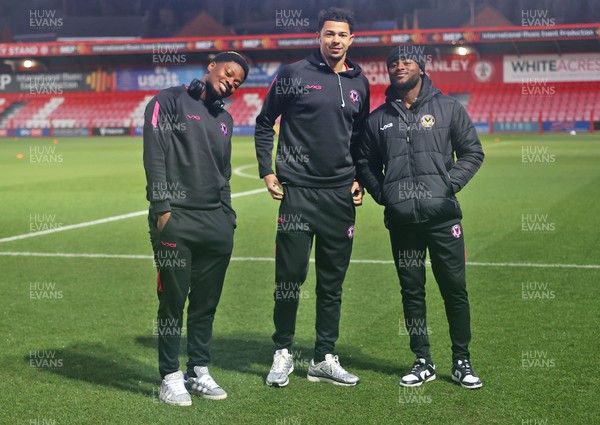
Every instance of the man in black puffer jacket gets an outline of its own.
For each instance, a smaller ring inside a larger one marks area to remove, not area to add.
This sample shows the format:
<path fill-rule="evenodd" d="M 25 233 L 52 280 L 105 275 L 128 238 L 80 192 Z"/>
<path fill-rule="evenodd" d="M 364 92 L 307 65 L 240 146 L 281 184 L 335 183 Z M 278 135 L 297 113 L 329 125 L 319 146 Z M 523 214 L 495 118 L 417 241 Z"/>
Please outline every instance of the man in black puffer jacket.
<path fill-rule="evenodd" d="M 410 346 L 417 358 L 410 372 L 401 378 L 400 386 L 417 386 L 436 378 L 435 366 L 431 358 L 426 317 L 425 290 L 425 250 L 429 250 L 433 272 L 443 297 L 450 330 L 453 357 L 452 378 L 466 388 L 480 388 L 482 383 L 470 366 L 469 342 L 471 338 L 469 301 L 466 289 L 464 240 L 461 223 L 462 213 L 455 194 L 461 190 L 481 166 L 484 156 L 480 140 L 468 115 L 460 103 L 452 98 L 441 94 L 424 72 L 426 55 L 407 54 L 405 47 L 395 47 L 387 58 L 387 65 L 391 84 L 386 93 L 386 102 L 369 115 L 363 136 L 354 154 L 358 178 L 377 203 L 385 206 L 385 223 L 389 231 L 395 263 L 400 281 L 406 329 L 410 337 Z"/>

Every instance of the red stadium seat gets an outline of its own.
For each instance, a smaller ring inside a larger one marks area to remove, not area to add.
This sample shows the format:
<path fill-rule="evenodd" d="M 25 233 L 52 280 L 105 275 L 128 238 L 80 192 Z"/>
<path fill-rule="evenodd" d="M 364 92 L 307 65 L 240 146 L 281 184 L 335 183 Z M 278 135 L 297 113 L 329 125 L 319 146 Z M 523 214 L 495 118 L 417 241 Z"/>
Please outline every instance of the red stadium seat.
<path fill-rule="evenodd" d="M 491 114 L 496 121 L 530 122 L 539 120 L 541 114 L 545 120 L 589 120 L 592 113 L 597 120 L 600 116 L 600 82 L 575 82 L 571 83 L 548 83 L 544 86 L 524 88 L 521 84 L 465 84 L 457 83 L 447 84 L 440 87 L 444 93 L 457 94 L 468 93 L 467 110 L 475 122 L 488 122 Z M 27 96 L 20 94 L 5 94 L 0 96 L 0 116 L 15 102 L 25 102 L 24 106 L 12 115 L 4 116 L 0 126 L 8 126 L 8 120 L 12 120 L 14 127 L 38 128 L 52 126 L 59 128 L 74 128 L 96 126 L 113 126 L 117 127 L 142 126 L 144 109 L 147 103 L 156 92 L 142 91 L 130 92 L 89 92 L 73 93 L 65 92 L 58 96 L 43 95 Z M 247 88 L 241 87 L 231 99 L 227 99 L 227 109 L 232 115 L 237 126 L 253 126 L 267 92 L 268 88 Z M 385 101 L 385 86 L 371 86 L 371 110 L 375 109 Z"/>
<path fill-rule="evenodd" d="M 541 113 L 546 120 L 589 120 L 591 111 L 597 107 L 600 96 L 600 85 L 596 82 L 575 83 L 548 83 L 544 86 L 524 87 L 520 84 L 506 84 L 502 85 L 488 84 L 483 84 L 472 90 L 467 109 L 474 121 L 488 121 L 491 113 L 496 121 L 501 121 L 506 119 L 518 122 L 537 121 Z"/>

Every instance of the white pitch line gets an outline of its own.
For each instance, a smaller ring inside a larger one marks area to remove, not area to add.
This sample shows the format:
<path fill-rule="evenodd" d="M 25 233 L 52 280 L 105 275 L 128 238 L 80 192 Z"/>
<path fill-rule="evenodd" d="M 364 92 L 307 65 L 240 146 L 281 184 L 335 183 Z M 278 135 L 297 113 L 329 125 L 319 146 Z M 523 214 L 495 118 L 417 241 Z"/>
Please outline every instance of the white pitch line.
<path fill-rule="evenodd" d="M 587 264 L 554 264 L 532 263 L 521 263 L 505 262 L 501 263 L 481 262 L 468 262 L 465 264 L 472 266 L 479 266 L 510 267 L 520 267 L 543 268 L 565 268 L 588 269 L 600 269 L 600 265 Z"/>
<path fill-rule="evenodd" d="M 245 196 L 262 193 L 268 193 L 267 189 L 264 186 L 263 188 L 237 193 L 232 194 L 231 197 L 232 199 L 240 197 Z"/>
<path fill-rule="evenodd" d="M 487 142 L 484 146 L 483 144 L 484 149 L 487 149 L 495 147 L 502 147 L 516 144 L 518 142 L 512 141 L 500 141 L 498 142 Z"/>
<path fill-rule="evenodd" d="M 250 164 L 246 165 L 237 167 L 232 171 L 234 175 L 253 179 L 257 180 L 261 180 L 257 172 L 258 168 L 257 164 Z M 253 174 L 248 174 L 243 171 L 244 170 L 250 168 L 250 167 L 254 167 L 255 169 L 255 173 Z"/>
<path fill-rule="evenodd" d="M 143 210 L 126 214 L 75 224 L 63 226 L 55 228 L 8 237 L 2 238 L 0 239 L 0 243 L 8 242 L 23 239 L 45 235 L 74 229 L 87 227 L 134 217 L 142 216 L 147 214 L 149 210 Z M 234 198 L 266 192 L 266 188 L 264 188 L 231 194 L 231 198 Z"/>
<path fill-rule="evenodd" d="M 33 252 L 4 252 L 0 251 L 0 256 L 19 256 L 42 257 L 50 257 L 57 258 L 55 257 L 74 258 L 98 258 L 121 259 L 153 259 L 153 257 L 149 255 L 136 255 L 114 254 L 90 253 L 55 253 Z"/>
<path fill-rule="evenodd" d="M 13 236 L 0 239 L 0 243 L 45 235 L 73 229 L 86 227 L 129 218 L 140 216 L 148 212 L 146 211 L 139 211 L 132 213 L 109 217 L 102 219 L 70 225 L 62 226 L 55 228 Z"/>
<path fill-rule="evenodd" d="M 98 258 L 121 259 L 135 259 L 152 260 L 154 256 L 148 255 L 105 254 L 101 253 L 55 253 L 33 252 L 14 252 L 0 251 L 0 256 L 53 257 L 80 258 Z M 484 267 L 515 267 L 538 268 L 563 268 L 586 269 L 600 269 L 600 265 L 588 264 L 555 264 L 533 263 L 525 263 L 503 262 L 499 263 L 487 262 L 467 262 L 467 266 Z M 268 257 L 232 257 L 230 261 L 274 262 L 274 258 Z M 361 259 L 353 259 L 350 263 L 365 264 L 393 264 L 393 260 Z M 428 260 L 426 264 L 431 264 Z M 314 262 L 312 258 L 309 261 Z"/>

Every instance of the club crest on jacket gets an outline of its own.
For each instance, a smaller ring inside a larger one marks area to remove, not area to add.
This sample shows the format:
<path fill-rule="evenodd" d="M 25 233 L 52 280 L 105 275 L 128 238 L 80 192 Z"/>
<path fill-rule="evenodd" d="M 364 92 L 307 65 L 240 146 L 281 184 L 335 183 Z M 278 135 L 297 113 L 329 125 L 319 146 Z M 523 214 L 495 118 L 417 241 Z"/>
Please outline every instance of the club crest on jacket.
<path fill-rule="evenodd" d="M 433 127 L 435 123 L 435 117 L 432 115 L 428 114 L 422 116 L 420 122 L 423 127 L 429 129 Z"/>
<path fill-rule="evenodd" d="M 228 132 L 228 129 L 225 123 L 223 122 L 222 122 L 218 125 L 220 125 L 220 129 L 223 134 L 223 135 L 227 136 Z"/>

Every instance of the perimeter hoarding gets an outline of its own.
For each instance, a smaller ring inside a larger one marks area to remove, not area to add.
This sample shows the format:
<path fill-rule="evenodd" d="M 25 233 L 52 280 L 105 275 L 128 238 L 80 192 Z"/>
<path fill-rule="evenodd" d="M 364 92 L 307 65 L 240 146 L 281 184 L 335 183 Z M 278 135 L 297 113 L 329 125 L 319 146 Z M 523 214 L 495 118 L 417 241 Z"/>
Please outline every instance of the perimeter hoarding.
<path fill-rule="evenodd" d="M 112 72 L 100 70 L 89 72 L 51 72 L 41 73 L 40 72 L 11 74 L 7 73 L 0 74 L 0 93 L 14 93 L 47 94 L 55 95 L 65 92 L 102 91 L 112 88 Z"/>
<path fill-rule="evenodd" d="M 520 83 L 524 80 L 528 80 L 534 78 L 549 82 L 569 82 L 592 81 L 600 81 L 600 53 L 576 53 L 578 54 L 548 55 L 536 55 L 504 56 L 503 65 L 503 82 L 508 83 Z"/>
<path fill-rule="evenodd" d="M 206 71 L 206 66 L 202 65 L 194 65 L 196 66 L 174 67 L 159 66 L 152 68 L 130 69 L 122 69 L 115 71 L 115 88 L 119 91 L 160 90 L 184 84 L 188 84 L 195 78 L 200 79 Z"/>

